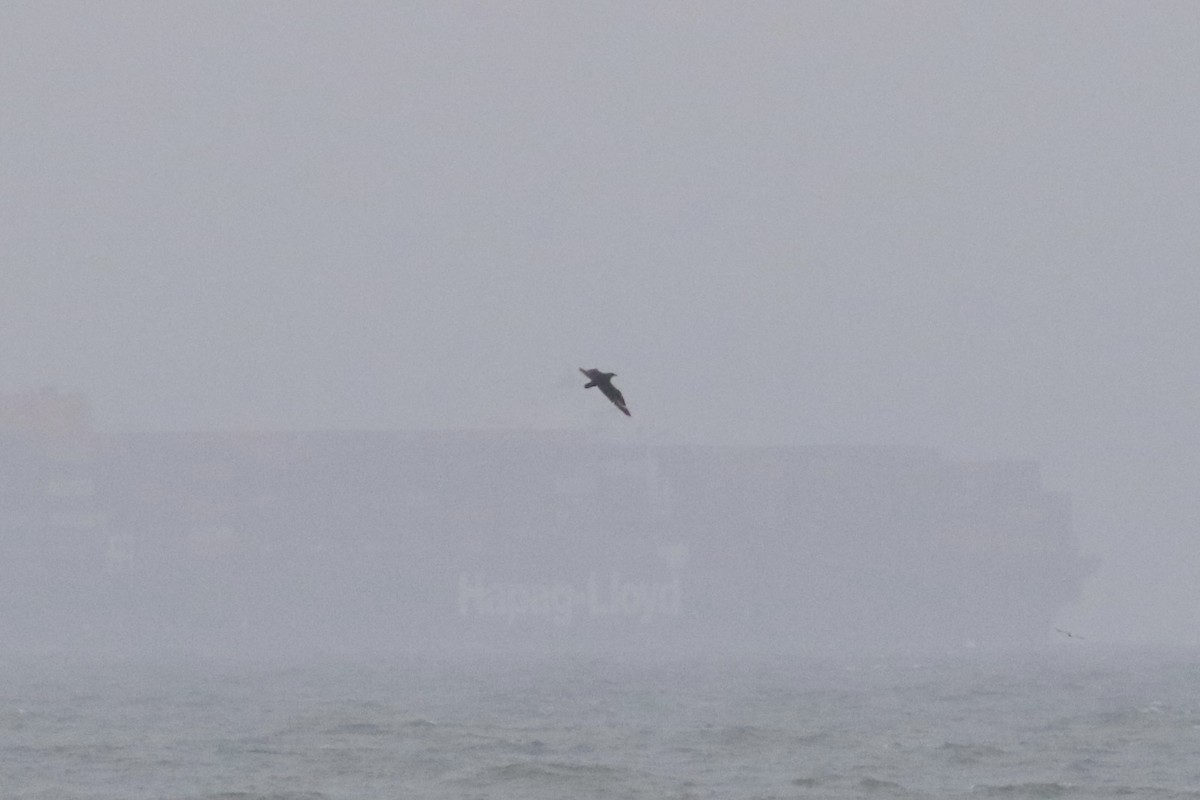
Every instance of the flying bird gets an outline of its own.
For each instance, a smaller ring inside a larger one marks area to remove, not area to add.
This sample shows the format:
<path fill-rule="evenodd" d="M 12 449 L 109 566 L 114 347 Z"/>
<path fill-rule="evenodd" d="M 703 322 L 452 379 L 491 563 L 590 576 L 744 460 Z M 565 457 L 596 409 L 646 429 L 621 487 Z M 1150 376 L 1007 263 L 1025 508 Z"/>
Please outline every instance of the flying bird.
<path fill-rule="evenodd" d="M 584 388 L 598 387 L 605 396 L 623 413 L 627 416 L 631 416 L 621 392 L 612 384 L 611 380 L 617 373 L 605 373 L 597 369 L 586 369 L 580 368 L 580 372 L 590 380 Z"/>
<path fill-rule="evenodd" d="M 1059 633 L 1064 635 L 1069 638 L 1073 638 L 1083 640 L 1085 640 L 1085 637 L 1078 635 L 1066 630 L 1055 627 L 1054 630 Z"/>

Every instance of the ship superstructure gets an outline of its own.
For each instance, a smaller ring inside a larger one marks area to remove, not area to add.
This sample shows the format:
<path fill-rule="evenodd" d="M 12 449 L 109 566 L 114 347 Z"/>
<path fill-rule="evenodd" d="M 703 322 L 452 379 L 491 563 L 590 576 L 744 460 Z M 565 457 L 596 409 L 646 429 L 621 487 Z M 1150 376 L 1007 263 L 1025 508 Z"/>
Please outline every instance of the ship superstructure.
<path fill-rule="evenodd" d="M 49 647 L 65 631 L 85 646 L 162 645 L 187 648 L 328 647 L 347 650 L 453 646 L 738 648 L 742 646 L 832 648 L 919 643 L 934 646 L 1037 639 L 1050 631 L 1057 611 L 1077 597 L 1090 567 L 1074 538 L 1068 497 L 1043 488 L 1036 463 L 1025 462 L 958 463 L 923 448 L 807 446 L 782 447 L 650 446 L 605 442 L 577 432 L 528 431 L 189 433 L 95 434 L 74 398 L 44 394 L 30 402 L 55 406 L 45 416 L 12 414 L 0 432 L 0 569 L 6 606 L 0 634 Z"/>

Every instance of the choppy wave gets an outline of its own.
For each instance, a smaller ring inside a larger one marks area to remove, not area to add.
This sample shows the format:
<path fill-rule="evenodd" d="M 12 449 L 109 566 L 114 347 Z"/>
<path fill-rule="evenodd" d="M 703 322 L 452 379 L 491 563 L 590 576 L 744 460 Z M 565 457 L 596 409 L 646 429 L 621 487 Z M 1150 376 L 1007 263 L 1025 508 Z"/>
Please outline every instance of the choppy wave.
<path fill-rule="evenodd" d="M 831 798 L 1147 798 L 1151 800 L 1200 800 L 1193 749 L 1200 713 L 1200 671 L 1109 660 L 1102 669 L 1094 664 L 1017 665 L 968 663 L 874 666 L 869 671 L 815 670 L 806 664 L 731 667 L 628 665 L 613 668 L 602 663 L 471 665 L 452 671 L 380 665 L 212 674 L 190 669 L 58 671 L 51 682 L 33 672 L 0 675 L 0 763 L 5 764 L 5 800 L 317 800 L 354 797 L 486 798 Z"/>
<path fill-rule="evenodd" d="M 196 800 L 327 800 L 328 796 L 317 792 L 277 792 L 266 794 L 261 794 L 250 792 L 224 792 L 215 794 L 201 796 Z"/>
<path fill-rule="evenodd" d="M 1036 781 L 989 785 L 985 784 L 971 787 L 971 796 L 1010 798 L 1047 798 L 1070 797 L 1103 798 L 1136 798 L 1140 800 L 1200 800 L 1200 790 L 1181 789 L 1156 786 L 1136 786 L 1118 785 L 1090 786 L 1068 783 Z"/>
<path fill-rule="evenodd" d="M 989 744 L 971 744 L 952 742 L 944 742 L 939 749 L 949 763 L 960 765 L 975 765 L 988 761 L 1001 761 L 1010 755 L 1008 750 Z"/>
<path fill-rule="evenodd" d="M 1029 782 L 995 785 L 981 785 L 972 787 L 973 794 L 989 797 L 1046 798 L 1054 798 L 1068 796 L 1076 791 L 1077 787 L 1071 785 L 1054 782 Z"/>

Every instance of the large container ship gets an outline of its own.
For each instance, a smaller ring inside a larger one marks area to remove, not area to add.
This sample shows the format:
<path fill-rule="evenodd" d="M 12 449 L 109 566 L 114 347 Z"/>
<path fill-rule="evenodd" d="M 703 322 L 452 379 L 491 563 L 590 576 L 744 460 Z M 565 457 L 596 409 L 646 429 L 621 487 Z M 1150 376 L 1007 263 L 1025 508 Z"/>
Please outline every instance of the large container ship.
<path fill-rule="evenodd" d="M 733 650 L 751 648 L 825 651 L 877 647 L 947 647 L 1036 640 L 1049 634 L 1058 611 L 1077 597 L 1092 565 L 1078 553 L 1067 496 L 1043 488 L 1036 463 L 1025 462 L 959 463 L 922 448 L 810 446 L 738 447 L 620 442 L 570 431 L 95 433 L 78 396 L 45 393 L 8 400 L 0 410 L 0 635 L 31 647 L 245 651 L 344 651 L 452 648 Z"/>

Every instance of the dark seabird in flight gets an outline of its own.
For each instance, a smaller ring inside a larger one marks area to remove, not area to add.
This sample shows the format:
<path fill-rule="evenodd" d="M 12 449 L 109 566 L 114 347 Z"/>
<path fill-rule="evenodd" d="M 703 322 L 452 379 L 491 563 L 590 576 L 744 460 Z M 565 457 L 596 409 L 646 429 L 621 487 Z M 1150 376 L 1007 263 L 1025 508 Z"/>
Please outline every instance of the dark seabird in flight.
<path fill-rule="evenodd" d="M 630 412 L 626 406 L 622 393 L 612 384 L 611 380 L 617 373 L 604 373 L 597 369 L 586 369 L 580 368 L 580 372 L 590 380 L 583 388 L 599 387 L 602 393 L 627 416 L 631 416 Z"/>
<path fill-rule="evenodd" d="M 1086 638 L 1079 635 L 1074 634 L 1069 631 L 1055 627 L 1054 630 L 1059 633 L 1064 635 L 1069 638 L 1073 638 L 1083 640 Z"/>

